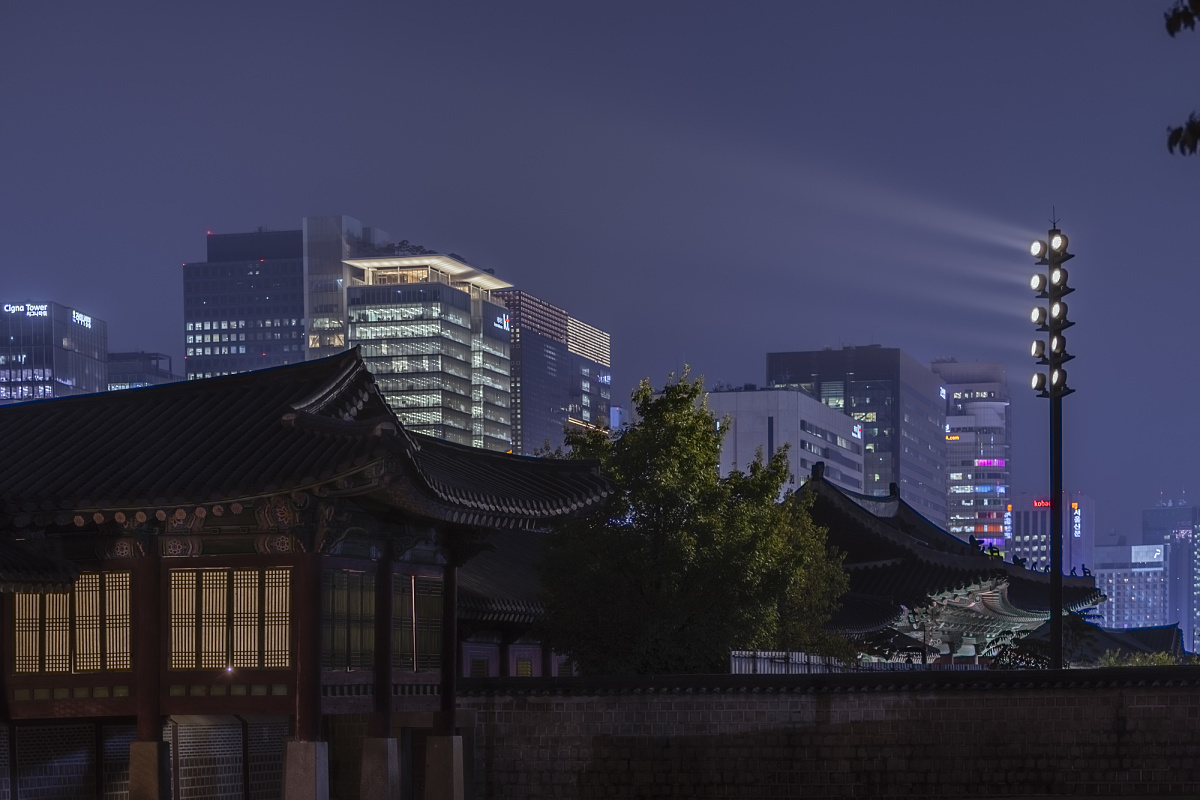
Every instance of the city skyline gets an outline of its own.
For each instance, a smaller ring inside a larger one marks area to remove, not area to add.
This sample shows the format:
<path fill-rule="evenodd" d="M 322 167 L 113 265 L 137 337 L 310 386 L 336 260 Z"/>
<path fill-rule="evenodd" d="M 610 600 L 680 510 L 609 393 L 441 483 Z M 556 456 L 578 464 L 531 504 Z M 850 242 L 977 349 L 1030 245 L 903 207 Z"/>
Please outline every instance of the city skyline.
<path fill-rule="evenodd" d="M 398 9 L 366 2 L 351 16 L 330 9 L 294 16 L 218 3 L 202 9 L 5 9 L 0 27 L 0 93 L 15 122 L 0 133 L 7 193 L 0 201 L 0 293 L 5 301 L 53 300 L 108 321 L 111 349 L 163 351 L 182 366 L 180 263 L 203 260 L 205 233 L 287 228 L 305 214 L 349 214 L 442 252 L 456 252 L 613 334 L 613 403 L 623 404 L 638 378 L 658 383 L 687 362 L 712 383 L 765 383 L 765 353 L 878 343 L 902 349 L 924 364 L 945 357 L 1006 364 L 1012 393 L 1014 490 L 1045 493 L 1046 406 L 1029 391 L 1029 239 L 1044 235 L 1053 212 L 1072 241 L 1073 386 L 1079 391 L 1065 402 L 1066 485 L 1096 497 L 1100 528 L 1134 533 L 1143 507 L 1197 486 L 1186 455 L 1199 444 L 1200 430 L 1166 404 L 1151 430 L 1112 449 L 1113 421 L 1134 413 L 1148 388 L 1157 398 L 1187 398 L 1195 392 L 1184 355 L 1195 336 L 1189 301 L 1200 290 L 1191 232 L 1198 162 L 1166 153 L 1166 126 L 1180 123 L 1198 100 L 1166 76 L 1191 73 L 1200 49 L 1194 32 L 1168 38 L 1156 4 L 1018 2 L 976 11 L 941 2 L 913 8 L 821 6 L 582 8 L 529 4 L 507 9 Z M 379 31 L 405 31 L 402 45 L 378 46 L 360 20 Z"/>

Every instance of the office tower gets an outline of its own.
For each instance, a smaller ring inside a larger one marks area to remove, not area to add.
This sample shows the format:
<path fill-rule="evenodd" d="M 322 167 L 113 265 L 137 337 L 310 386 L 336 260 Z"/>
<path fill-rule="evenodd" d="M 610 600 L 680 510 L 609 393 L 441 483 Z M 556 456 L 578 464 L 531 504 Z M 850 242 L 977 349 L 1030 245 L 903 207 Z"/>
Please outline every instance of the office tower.
<path fill-rule="evenodd" d="M 108 352 L 108 391 L 114 391 L 177 382 L 186 378 L 173 373 L 171 356 L 165 354 L 140 351 Z"/>
<path fill-rule="evenodd" d="M 821 402 L 815 397 L 799 389 L 777 388 L 760 388 L 748 383 L 745 387 L 710 391 L 707 398 L 708 408 L 725 427 L 719 466 L 723 477 L 735 470 L 746 471 L 759 452 L 765 461 L 786 444 L 789 448 L 788 458 L 791 471 L 784 490 L 796 490 L 809 478 L 814 462 L 825 462 L 824 478 L 839 488 L 861 494 L 863 490 L 863 424 Z"/>
<path fill-rule="evenodd" d="M 886 497 L 895 482 L 903 499 L 938 527 L 946 527 L 945 386 L 936 374 L 900 350 L 874 345 L 815 351 L 767 353 L 767 382 L 770 386 L 804 389 L 830 407 L 843 411 L 864 425 L 864 494 Z"/>
<path fill-rule="evenodd" d="M 1168 578 L 1167 567 L 1171 545 L 1167 544 L 1096 546 L 1096 563 L 1093 571 L 1098 589 L 1108 598 L 1096 608 L 1104 628 L 1129 628 L 1159 626 L 1170 624 L 1168 609 Z"/>
<path fill-rule="evenodd" d="M 1004 533 L 1004 546 L 997 546 L 1005 556 L 1024 559 L 1026 569 L 1043 572 L 1050 569 L 1051 500 L 1045 497 L 1022 493 L 1011 497 L 1004 507 L 1003 521 Z M 1063 527 L 1062 569 L 1065 574 L 1083 576 L 1085 568 L 1091 571 L 1095 564 L 1095 522 L 1094 503 L 1090 497 L 1078 492 L 1064 492 L 1062 505 Z"/>
<path fill-rule="evenodd" d="M 522 290 L 507 288 L 494 291 L 493 296 L 508 308 L 511 330 L 513 448 L 515 453 L 528 456 L 547 449 L 553 450 L 563 444 L 565 430 L 585 426 L 610 426 L 611 377 L 609 339 L 608 334 L 571 317 L 566 311 Z"/>
<path fill-rule="evenodd" d="M 387 232 L 364 226 L 356 219 L 343 215 L 305 217 L 303 221 L 303 263 L 305 302 L 308 324 L 308 358 L 323 358 L 347 348 L 347 290 L 352 286 L 363 285 L 366 281 L 362 268 L 353 266 L 348 261 L 355 258 L 397 253 L 397 246 L 390 244 Z"/>
<path fill-rule="evenodd" d="M 107 326 L 104 321 L 54 302 L 40 301 L 4 302 L 0 316 L 0 404 L 36 399 L 44 399 L 106 391 L 108 382 L 107 361 Z"/>
<path fill-rule="evenodd" d="M 269 231 L 262 229 L 249 233 L 208 234 L 206 262 L 184 263 L 185 372 L 188 380 L 226 375 L 296 362 L 304 359 L 304 245 L 301 231 Z"/>
<path fill-rule="evenodd" d="M 452 442 L 499 451 L 511 451 L 510 321 L 506 307 L 491 300 L 491 292 L 511 285 L 450 256 L 429 254 L 418 256 L 381 256 L 347 259 L 355 284 L 346 288 L 348 346 L 360 346 L 365 361 L 385 399 L 407 428 Z"/>
<path fill-rule="evenodd" d="M 1195 653 L 1200 642 L 1200 549 L 1195 546 L 1200 533 L 1200 509 L 1183 500 L 1160 500 L 1156 507 L 1142 511 L 1142 545 L 1166 544 L 1170 546 L 1164 555 L 1167 575 L 1167 623 L 1178 623 L 1182 632 L 1185 649 Z"/>
<path fill-rule="evenodd" d="M 987 546 L 1005 547 L 1003 519 L 1011 471 L 1011 432 L 1009 416 L 1010 399 L 1004 365 L 996 363 L 962 363 L 952 360 L 933 362 L 930 369 L 942 379 L 947 392 L 945 433 L 948 492 L 947 498 L 948 532 L 966 541 L 972 535 Z"/>

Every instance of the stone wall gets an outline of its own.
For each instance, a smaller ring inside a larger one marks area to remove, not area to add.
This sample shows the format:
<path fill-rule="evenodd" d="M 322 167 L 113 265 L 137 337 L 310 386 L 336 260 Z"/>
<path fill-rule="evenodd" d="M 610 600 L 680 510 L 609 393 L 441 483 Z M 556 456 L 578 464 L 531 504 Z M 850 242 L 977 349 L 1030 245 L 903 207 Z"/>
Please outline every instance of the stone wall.
<path fill-rule="evenodd" d="M 959 797 L 1061 795 L 1200 795 L 1200 667 L 1056 672 L 909 673 L 829 676 L 725 676 L 648 679 L 464 680 L 459 705 L 477 711 L 474 744 L 476 798 L 598 797 Z"/>

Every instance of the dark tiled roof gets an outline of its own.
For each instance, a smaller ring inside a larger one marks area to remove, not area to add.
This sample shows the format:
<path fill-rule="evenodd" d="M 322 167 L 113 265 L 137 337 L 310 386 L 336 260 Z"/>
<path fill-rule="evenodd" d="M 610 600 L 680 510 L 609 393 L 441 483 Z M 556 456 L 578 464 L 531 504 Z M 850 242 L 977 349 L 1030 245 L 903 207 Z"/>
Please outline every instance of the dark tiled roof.
<path fill-rule="evenodd" d="M 496 531 L 489 535 L 487 542 L 491 549 L 485 550 L 467 562 L 459 571 L 459 615 L 462 619 L 486 622 L 514 623 L 528 625 L 544 612 L 539 598 L 540 586 L 533 566 L 540 557 L 540 548 L 545 534 L 525 531 Z"/>
<path fill-rule="evenodd" d="M 1030 571 L 986 555 L 935 526 L 895 494 L 889 497 L 872 497 L 843 491 L 824 480 L 822 465 L 818 464 L 801 491 L 813 498 L 812 515 L 815 522 L 828 529 L 828 543 L 845 554 L 844 566 L 850 577 L 850 592 L 915 609 L 941 597 L 974 592 L 988 601 L 979 605 L 978 611 L 1014 620 L 1049 615 L 1050 605 L 1049 575 Z M 1090 578 L 1064 578 L 1064 608 L 1076 611 L 1099 602 L 1103 597 Z M 854 606 L 847 606 L 836 620 L 841 630 L 865 630 L 871 623 L 871 614 L 864 612 L 861 619 L 853 619 Z"/>
<path fill-rule="evenodd" d="M 20 592 L 65 591 L 78 577 L 78 568 L 66 561 L 37 551 L 30 543 L 14 541 L 0 535 L 0 592 Z"/>
<path fill-rule="evenodd" d="M 327 486 L 378 465 L 377 488 L 387 498 L 434 519 L 486 526 L 519 527 L 577 511 L 605 496 L 610 488 L 593 463 L 520 458 L 452 445 L 405 431 L 381 398 L 356 349 L 333 357 L 239 375 L 118 392 L 25 403 L 0 408 L 0 436 L 6 455 L 0 463 L 0 527 L 42 525 L 76 514 L 120 513 L 223 502 Z"/>

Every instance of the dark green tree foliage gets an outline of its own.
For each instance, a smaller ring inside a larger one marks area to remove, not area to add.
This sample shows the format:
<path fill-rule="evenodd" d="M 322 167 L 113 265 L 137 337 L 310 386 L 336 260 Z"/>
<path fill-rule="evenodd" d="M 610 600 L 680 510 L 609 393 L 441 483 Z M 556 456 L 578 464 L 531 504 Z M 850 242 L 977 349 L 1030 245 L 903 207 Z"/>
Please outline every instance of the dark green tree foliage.
<path fill-rule="evenodd" d="M 1200 118 L 1193 111 L 1182 126 L 1168 128 L 1168 145 L 1170 152 L 1174 153 L 1177 147 L 1181 155 L 1195 155 L 1200 144 Z M 1200 19 L 1200 0 L 1177 0 L 1176 4 L 1165 14 L 1167 32 L 1172 38 L 1183 29 L 1194 30 L 1198 19 Z"/>
<path fill-rule="evenodd" d="M 849 584 L 838 557 L 827 550 L 824 530 L 813 525 L 806 504 L 794 496 L 780 504 L 776 499 L 789 473 L 785 452 L 722 480 L 718 468 L 722 432 L 702 401 L 702 381 L 690 381 L 686 372 L 657 396 L 645 380 L 631 396 L 641 420 L 614 438 L 599 430 L 567 435 L 571 458 L 597 459 L 616 489 L 601 512 L 560 524 L 548 539 L 538 569 L 547 610 L 538 634 L 557 651 L 569 655 L 585 674 L 666 674 L 726 672 L 731 648 L 800 649 L 853 657 L 853 647 L 821 629 Z"/>

